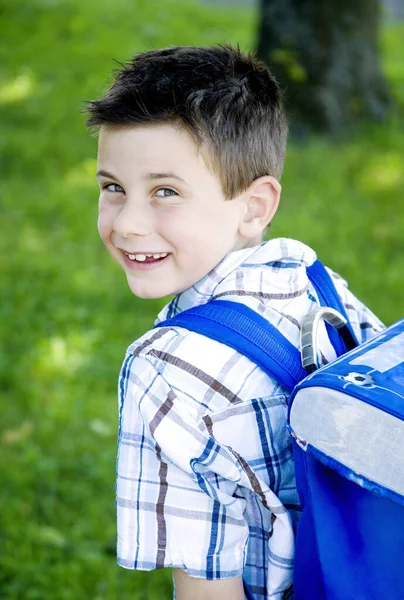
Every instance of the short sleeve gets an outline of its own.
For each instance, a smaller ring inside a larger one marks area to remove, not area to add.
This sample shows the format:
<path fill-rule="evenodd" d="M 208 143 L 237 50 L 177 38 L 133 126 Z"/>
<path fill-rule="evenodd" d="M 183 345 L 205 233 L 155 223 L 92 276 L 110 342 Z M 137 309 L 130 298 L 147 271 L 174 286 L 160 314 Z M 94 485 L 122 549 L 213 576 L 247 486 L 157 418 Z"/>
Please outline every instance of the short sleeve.
<path fill-rule="evenodd" d="M 360 333 L 361 333 L 359 340 L 360 339 L 362 343 L 366 342 L 385 329 L 384 325 L 364 304 L 360 302 L 355 298 L 355 299 L 358 304 L 358 309 L 357 307 Z"/>
<path fill-rule="evenodd" d="M 189 575 L 209 579 L 232 577 L 241 575 L 245 561 L 248 526 L 244 518 L 245 499 L 235 493 L 243 478 L 243 472 L 234 454 L 227 447 L 222 447 L 198 426 L 164 378 L 146 358 L 128 356 L 121 371 L 120 384 L 120 419 L 117 467 L 117 493 L 118 563 L 125 568 L 147 570 L 165 567 L 177 567 L 186 570 Z"/>
<path fill-rule="evenodd" d="M 384 324 L 373 314 L 371 310 L 360 301 L 348 288 L 346 281 L 334 272 L 328 269 L 333 279 L 334 284 L 344 304 L 349 320 L 360 343 L 364 343 L 385 329 Z"/>

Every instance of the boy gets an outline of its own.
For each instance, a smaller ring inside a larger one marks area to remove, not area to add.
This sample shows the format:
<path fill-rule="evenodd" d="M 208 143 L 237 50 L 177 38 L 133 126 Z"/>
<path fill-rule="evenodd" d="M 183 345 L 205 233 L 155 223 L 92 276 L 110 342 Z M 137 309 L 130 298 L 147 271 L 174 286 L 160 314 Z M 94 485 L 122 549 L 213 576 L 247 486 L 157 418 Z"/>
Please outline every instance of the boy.
<path fill-rule="evenodd" d="M 313 250 L 295 240 L 275 239 L 262 243 L 263 235 L 278 207 L 287 128 L 279 87 L 264 65 L 228 46 L 217 48 L 176 47 L 142 53 L 119 72 L 106 96 L 89 104 L 89 126 L 99 128 L 98 176 L 100 187 L 99 233 L 112 257 L 123 267 L 131 291 L 140 298 L 174 297 L 157 318 L 157 323 L 193 306 L 220 298 L 245 303 L 275 325 L 295 346 L 299 346 L 299 328 L 304 316 L 317 306 L 317 296 L 304 270 L 317 259 Z M 180 328 L 152 329 L 128 348 L 119 381 L 119 445 L 117 467 L 118 560 L 122 567 L 147 570 L 172 566 L 178 600 L 241 600 L 244 596 L 243 579 L 256 600 L 291 598 L 294 533 L 299 512 L 290 440 L 286 429 L 287 393 L 248 359 L 224 345 Z M 382 328 L 378 320 L 348 291 L 344 282 L 334 274 L 335 282 L 358 338 L 364 341 Z M 324 329 L 320 345 L 324 362 L 335 357 Z"/>

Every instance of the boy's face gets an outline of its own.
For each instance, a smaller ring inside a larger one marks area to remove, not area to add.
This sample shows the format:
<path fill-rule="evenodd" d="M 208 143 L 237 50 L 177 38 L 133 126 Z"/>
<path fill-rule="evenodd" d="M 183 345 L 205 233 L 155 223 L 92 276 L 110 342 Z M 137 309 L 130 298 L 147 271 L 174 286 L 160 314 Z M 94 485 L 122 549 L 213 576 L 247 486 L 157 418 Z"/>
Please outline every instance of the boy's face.
<path fill-rule="evenodd" d="M 208 169 L 192 138 L 187 132 L 169 125 L 152 126 L 114 127 L 102 127 L 99 138 L 98 171 L 100 191 L 98 228 L 102 239 L 110 254 L 124 268 L 131 291 L 140 298 L 157 298 L 176 294 L 191 286 L 207 274 L 231 251 L 247 246 L 248 242 L 240 236 L 238 229 L 246 210 L 243 194 L 232 200 L 225 200 L 219 179 Z"/>

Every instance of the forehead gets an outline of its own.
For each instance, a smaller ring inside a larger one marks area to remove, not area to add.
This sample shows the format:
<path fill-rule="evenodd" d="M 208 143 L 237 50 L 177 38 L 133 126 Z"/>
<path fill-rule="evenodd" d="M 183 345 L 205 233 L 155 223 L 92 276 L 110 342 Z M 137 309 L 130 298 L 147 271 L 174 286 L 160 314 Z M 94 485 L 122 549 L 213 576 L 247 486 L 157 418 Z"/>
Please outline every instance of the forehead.
<path fill-rule="evenodd" d="M 185 172 L 189 169 L 207 169 L 203 158 L 190 134 L 183 129 L 168 124 L 160 125 L 102 127 L 99 134 L 98 145 L 98 158 L 99 168 L 114 169 L 122 172 L 129 171 L 149 171 L 156 168 L 165 171 Z"/>

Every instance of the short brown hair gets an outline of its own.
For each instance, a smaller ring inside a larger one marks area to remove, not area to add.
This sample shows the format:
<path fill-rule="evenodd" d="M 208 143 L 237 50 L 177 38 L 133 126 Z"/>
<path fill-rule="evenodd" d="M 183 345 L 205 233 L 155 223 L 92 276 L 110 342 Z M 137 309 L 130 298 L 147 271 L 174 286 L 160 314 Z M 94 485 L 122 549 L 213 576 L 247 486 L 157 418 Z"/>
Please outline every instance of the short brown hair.
<path fill-rule="evenodd" d="M 287 134 L 287 124 L 280 90 L 276 81 L 265 64 L 229 45 L 209 48 L 195 47 L 175 47 L 150 51 L 138 54 L 116 74 L 114 82 L 103 98 L 88 103 L 89 117 L 86 124 L 91 128 L 101 126 L 171 123 L 183 126 L 191 135 L 202 152 L 207 163 L 220 179 L 225 197 L 230 199 L 242 192 L 257 178 L 266 175 L 271 175 L 279 179 L 283 168 Z"/>

